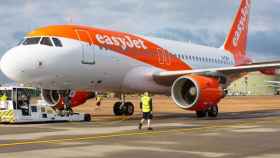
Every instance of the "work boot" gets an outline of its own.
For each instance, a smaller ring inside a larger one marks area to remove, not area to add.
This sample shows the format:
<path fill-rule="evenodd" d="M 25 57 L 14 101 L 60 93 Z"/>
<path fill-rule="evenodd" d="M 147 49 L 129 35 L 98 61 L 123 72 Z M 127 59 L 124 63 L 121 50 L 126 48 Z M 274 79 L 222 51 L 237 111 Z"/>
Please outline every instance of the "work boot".
<path fill-rule="evenodd" d="M 153 130 L 153 128 L 149 127 L 148 130 Z"/>
<path fill-rule="evenodd" d="M 142 123 L 139 123 L 138 129 L 141 130 L 142 128 Z"/>

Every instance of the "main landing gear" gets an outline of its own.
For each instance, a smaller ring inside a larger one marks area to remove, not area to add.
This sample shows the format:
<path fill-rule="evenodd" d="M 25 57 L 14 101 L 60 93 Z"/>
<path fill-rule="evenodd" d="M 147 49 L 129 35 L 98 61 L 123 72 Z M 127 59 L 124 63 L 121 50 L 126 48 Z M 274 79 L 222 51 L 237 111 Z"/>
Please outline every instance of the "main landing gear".
<path fill-rule="evenodd" d="M 207 109 L 206 110 L 202 110 L 196 111 L 196 114 L 198 118 L 202 118 L 207 116 L 208 113 L 208 117 L 213 117 L 211 118 L 217 117 L 218 113 L 218 106 L 216 105 L 212 105 L 214 106 L 211 106 Z"/>
<path fill-rule="evenodd" d="M 132 102 L 126 102 L 125 99 L 125 95 L 121 95 L 121 101 L 115 102 L 113 109 L 114 114 L 117 116 L 123 115 L 128 116 L 129 116 L 133 115 L 134 111 L 134 106 Z"/>

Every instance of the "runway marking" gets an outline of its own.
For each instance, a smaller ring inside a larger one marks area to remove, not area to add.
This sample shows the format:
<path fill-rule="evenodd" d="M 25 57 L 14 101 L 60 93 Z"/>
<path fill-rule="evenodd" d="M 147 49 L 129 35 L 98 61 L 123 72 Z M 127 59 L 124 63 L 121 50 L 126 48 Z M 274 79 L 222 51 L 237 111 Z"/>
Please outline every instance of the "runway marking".
<path fill-rule="evenodd" d="M 15 146 L 19 145 L 38 144 L 49 143 L 47 144 L 59 143 L 69 141 L 81 141 L 92 140 L 105 139 L 118 137 L 129 136 L 141 136 L 156 135 L 175 132 L 174 133 L 186 132 L 197 131 L 213 130 L 222 129 L 228 127 L 232 127 L 238 125 L 254 125 L 260 121 L 253 121 L 251 122 L 245 122 L 228 124 L 220 125 L 214 125 L 205 127 L 201 127 L 173 129 L 164 130 L 152 131 L 140 131 L 142 132 L 136 131 L 129 131 L 113 133 L 112 134 L 100 135 L 90 136 L 80 137 L 64 138 L 60 139 L 40 140 L 28 141 L 16 142 L 10 143 L 0 144 L 0 148 L 7 147 Z M 274 123 L 278 122 L 279 124 L 280 120 L 278 118 L 277 120 L 263 121 L 263 120 L 260 122 L 269 122 Z"/>

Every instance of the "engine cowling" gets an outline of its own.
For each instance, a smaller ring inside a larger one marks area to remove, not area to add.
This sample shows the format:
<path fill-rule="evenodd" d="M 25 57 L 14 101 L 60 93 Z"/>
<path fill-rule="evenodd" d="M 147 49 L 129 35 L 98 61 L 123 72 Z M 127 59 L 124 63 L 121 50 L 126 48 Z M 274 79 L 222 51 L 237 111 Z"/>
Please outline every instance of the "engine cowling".
<path fill-rule="evenodd" d="M 202 110 L 206 109 L 211 106 L 216 105 L 225 95 L 224 91 L 219 82 L 218 79 L 209 77 L 201 76 L 183 76 L 174 81 L 171 91 L 172 98 L 179 107 L 186 110 Z"/>
<path fill-rule="evenodd" d="M 60 109 L 64 108 L 63 102 L 63 98 L 60 92 L 56 90 L 52 90 L 42 89 L 41 94 L 42 99 L 50 106 Z M 89 99 L 95 97 L 95 93 L 94 92 L 78 91 L 71 91 L 70 96 L 71 94 L 71 107 L 75 107 L 80 105 L 84 103 Z"/>

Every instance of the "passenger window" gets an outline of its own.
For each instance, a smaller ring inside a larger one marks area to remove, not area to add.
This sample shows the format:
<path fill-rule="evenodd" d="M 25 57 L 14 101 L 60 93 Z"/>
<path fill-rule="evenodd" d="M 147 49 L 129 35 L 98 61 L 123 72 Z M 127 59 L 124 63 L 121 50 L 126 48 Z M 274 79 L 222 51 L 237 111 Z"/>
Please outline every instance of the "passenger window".
<path fill-rule="evenodd" d="M 17 44 L 17 45 L 21 45 L 25 39 L 21 39 Z"/>
<path fill-rule="evenodd" d="M 31 45 L 38 44 L 41 38 L 42 37 L 35 37 L 31 38 L 27 38 L 23 43 L 23 45 Z"/>
<path fill-rule="evenodd" d="M 185 56 L 183 54 L 182 57 L 183 61 L 185 58 Z"/>
<path fill-rule="evenodd" d="M 49 46 L 53 46 L 51 41 L 50 38 L 46 37 L 43 37 L 40 43 L 40 44 Z"/>
<path fill-rule="evenodd" d="M 53 41 L 55 46 L 58 47 L 62 47 L 62 44 L 60 40 L 56 38 L 52 38 Z"/>

